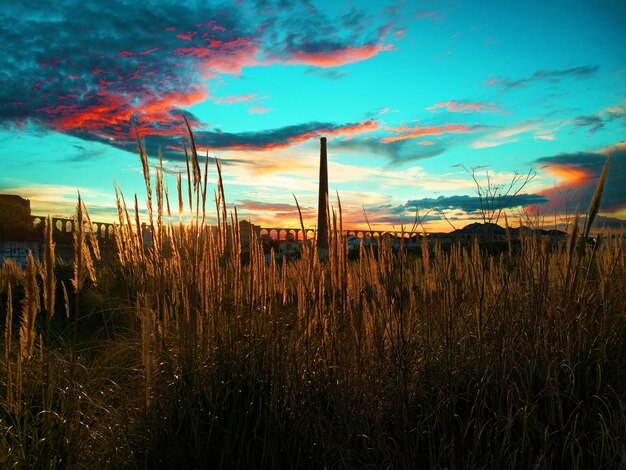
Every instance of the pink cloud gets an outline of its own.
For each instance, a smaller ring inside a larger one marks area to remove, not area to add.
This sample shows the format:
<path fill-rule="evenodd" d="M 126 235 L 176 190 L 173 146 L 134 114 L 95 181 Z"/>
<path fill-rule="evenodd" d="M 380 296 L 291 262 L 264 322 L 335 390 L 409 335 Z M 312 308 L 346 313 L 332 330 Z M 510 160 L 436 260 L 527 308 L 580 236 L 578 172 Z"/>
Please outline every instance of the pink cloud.
<path fill-rule="evenodd" d="M 423 137 L 428 136 L 434 136 L 449 133 L 467 133 L 476 132 L 481 129 L 463 124 L 446 124 L 442 126 L 416 126 L 411 128 L 405 125 L 398 127 L 386 127 L 384 129 L 399 133 L 398 135 L 386 137 L 381 140 L 382 143 L 390 143 L 398 141 Z"/>
<path fill-rule="evenodd" d="M 478 102 L 456 101 L 447 101 L 434 104 L 434 105 L 425 109 L 431 111 L 436 111 L 440 109 L 445 109 L 449 112 L 455 113 L 472 112 L 496 112 L 500 110 L 498 104 L 494 102 Z"/>
<path fill-rule="evenodd" d="M 263 114 L 267 113 L 271 111 L 271 108 L 260 106 L 256 106 L 248 109 L 248 112 L 251 114 Z"/>
<path fill-rule="evenodd" d="M 236 103 L 249 102 L 253 100 L 257 94 L 253 93 L 251 94 L 241 95 L 221 97 L 215 99 L 214 102 L 216 104 L 232 104 Z"/>

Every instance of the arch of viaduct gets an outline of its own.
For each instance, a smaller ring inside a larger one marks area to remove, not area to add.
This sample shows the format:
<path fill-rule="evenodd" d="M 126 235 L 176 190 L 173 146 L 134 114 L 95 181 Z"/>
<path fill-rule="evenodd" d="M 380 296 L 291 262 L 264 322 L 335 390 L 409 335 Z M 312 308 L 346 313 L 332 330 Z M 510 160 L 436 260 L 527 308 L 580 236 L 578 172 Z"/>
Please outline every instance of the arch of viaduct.
<path fill-rule="evenodd" d="M 304 229 L 304 232 L 301 228 L 269 227 L 259 227 L 259 236 L 268 236 L 275 240 L 285 240 L 289 239 L 296 240 L 301 240 L 305 239 L 310 240 L 315 237 L 316 229 Z M 413 240 L 421 240 L 422 232 L 377 231 L 373 230 L 358 230 L 346 229 L 341 232 L 346 236 L 354 236 L 363 239 L 376 239 L 388 237 L 399 238 L 403 238 Z"/>
<path fill-rule="evenodd" d="M 53 228 L 53 235 L 68 236 L 72 234 L 77 226 L 77 222 L 76 219 L 69 218 L 51 217 L 51 220 Z M 114 240 L 115 232 L 115 225 L 111 223 L 93 222 L 91 229 L 98 239 L 105 240 Z M 46 217 L 36 216 L 31 216 L 34 228 L 37 229 L 42 228 Z M 85 222 L 86 231 L 89 231 L 87 222 Z"/>
<path fill-rule="evenodd" d="M 259 236 L 268 236 L 273 239 L 282 241 L 289 240 L 297 241 L 306 239 L 311 240 L 315 238 L 316 229 L 307 229 L 284 227 L 260 227 L 256 226 L 255 228 Z M 421 240 L 422 233 L 418 232 L 407 232 L 345 229 L 342 232 L 345 237 L 352 236 L 365 240 L 375 240 L 389 237 L 397 239 L 402 238 L 416 242 Z M 53 235 L 60 236 L 70 236 L 74 231 L 77 225 L 77 220 L 70 218 L 52 217 Z M 96 222 L 92 222 L 92 229 L 97 238 L 104 240 L 114 240 L 115 232 L 115 224 L 111 223 Z M 39 216 L 31 216 L 34 228 L 43 228 L 43 224 L 46 218 Z"/>

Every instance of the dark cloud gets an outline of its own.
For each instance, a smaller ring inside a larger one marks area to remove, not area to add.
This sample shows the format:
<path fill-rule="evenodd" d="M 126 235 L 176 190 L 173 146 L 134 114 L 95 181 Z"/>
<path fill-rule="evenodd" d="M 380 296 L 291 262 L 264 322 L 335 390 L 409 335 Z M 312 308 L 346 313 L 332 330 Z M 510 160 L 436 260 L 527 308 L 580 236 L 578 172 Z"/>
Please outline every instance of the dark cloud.
<path fill-rule="evenodd" d="M 554 175 L 559 181 L 558 186 L 541 192 L 541 194 L 551 200 L 546 209 L 550 212 L 574 211 L 577 206 L 582 212 L 587 209 L 595 190 L 608 154 L 604 152 L 589 152 L 565 153 L 541 158 L 535 161 L 541 170 Z M 626 148 L 623 144 L 614 148 L 600 207 L 601 210 L 611 212 L 626 208 L 626 156 Z"/>
<path fill-rule="evenodd" d="M 357 153 L 361 152 L 374 154 L 387 158 L 392 166 L 410 162 L 434 157 L 443 153 L 448 147 L 443 143 L 439 142 L 429 146 L 423 146 L 407 140 L 388 143 L 383 143 L 377 140 L 358 138 L 354 138 L 347 141 L 338 141 L 333 143 L 333 148 L 348 150 Z"/>
<path fill-rule="evenodd" d="M 608 121 L 612 122 L 616 121 L 626 125 L 626 103 L 624 103 L 619 106 L 608 108 L 602 112 L 604 118 Z"/>
<path fill-rule="evenodd" d="M 459 195 L 441 196 L 437 198 L 426 198 L 410 200 L 404 205 L 405 209 L 414 211 L 417 210 L 461 210 L 468 213 L 480 212 L 484 208 L 486 209 L 486 201 L 477 196 Z M 518 207 L 525 207 L 530 205 L 543 204 L 547 202 L 547 198 L 538 194 L 516 194 L 518 195 L 504 196 L 494 202 L 489 203 L 491 208 L 507 209 Z"/>
<path fill-rule="evenodd" d="M 347 75 L 347 71 L 339 69 L 334 68 L 328 69 L 330 68 L 317 68 L 311 67 L 304 72 L 310 74 L 316 75 L 323 78 L 330 80 L 339 80 L 343 78 Z"/>
<path fill-rule="evenodd" d="M 604 128 L 604 121 L 598 116 L 592 115 L 587 116 L 579 116 L 575 118 L 574 122 L 576 127 L 584 127 L 588 128 L 588 133 L 592 134 Z"/>
<path fill-rule="evenodd" d="M 253 143 L 264 137 L 257 135 L 237 135 L 208 130 L 206 125 L 183 109 L 208 99 L 208 80 L 220 74 L 240 74 L 243 67 L 281 61 L 319 67 L 330 67 L 365 59 L 383 50 L 381 27 L 387 24 L 387 19 L 374 20 L 353 9 L 335 19 L 316 9 L 308 1 L 237 2 L 203 2 L 106 0 L 83 2 L 76 0 L 32 1 L 7 3 L 0 11 L 0 42 L 4 47 L 0 60 L 0 123 L 5 126 L 33 123 L 47 129 L 124 148 L 133 147 L 132 122 L 148 142 L 155 141 L 167 152 L 185 133 L 181 115 L 186 115 L 195 128 L 206 131 L 203 137 L 209 146 L 236 146 L 239 138 Z M 270 131 L 264 141 L 287 135 L 278 131 Z"/>
<path fill-rule="evenodd" d="M 504 90 L 523 88 L 536 83 L 548 83 L 555 84 L 560 82 L 565 79 L 572 78 L 578 79 L 583 78 L 588 78 L 594 76 L 599 68 L 599 66 L 588 65 L 556 70 L 540 70 L 534 73 L 530 76 L 517 79 L 512 79 L 508 77 L 499 77 L 488 80 L 486 84 L 497 86 Z"/>
<path fill-rule="evenodd" d="M 321 136 L 351 135 L 378 129 L 378 124 L 371 120 L 358 123 L 339 124 L 319 122 L 312 122 L 261 131 L 234 133 L 217 130 L 194 130 L 194 139 L 199 152 L 204 156 L 206 151 L 225 150 L 236 150 L 259 151 L 285 148 Z M 183 144 L 187 145 L 187 136 L 184 132 L 182 135 L 148 135 L 142 139 L 149 156 L 156 157 L 161 152 L 166 159 L 175 160 L 185 160 Z M 131 130 L 127 125 L 125 129 L 130 137 L 107 140 L 98 135 L 87 132 L 80 134 L 74 134 L 85 140 L 90 140 L 107 143 L 118 148 L 132 152 L 137 151 L 137 140 L 131 136 Z M 221 163 L 241 163 L 236 159 L 223 159 Z M 342 145 L 338 142 L 332 145 Z"/>

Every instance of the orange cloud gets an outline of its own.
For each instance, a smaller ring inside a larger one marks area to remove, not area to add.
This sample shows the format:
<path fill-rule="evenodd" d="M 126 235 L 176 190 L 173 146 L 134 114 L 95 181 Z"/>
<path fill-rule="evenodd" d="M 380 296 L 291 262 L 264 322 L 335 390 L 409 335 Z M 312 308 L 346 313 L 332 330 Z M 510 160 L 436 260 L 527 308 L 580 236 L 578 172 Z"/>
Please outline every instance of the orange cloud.
<path fill-rule="evenodd" d="M 301 65 L 310 65 L 324 68 L 340 66 L 365 60 L 375 56 L 381 52 L 389 50 L 393 47 L 391 44 L 386 45 L 380 44 L 366 44 L 366 45 L 354 47 L 350 46 L 340 49 L 329 51 L 299 51 L 293 52 L 289 58 L 280 62 L 288 64 Z"/>
<path fill-rule="evenodd" d="M 381 140 L 382 143 L 390 143 L 403 140 L 418 138 L 426 136 L 432 136 L 441 135 L 447 133 L 469 133 L 478 131 L 480 129 L 463 124 L 446 124 L 442 126 L 417 126 L 410 128 L 406 125 L 398 127 L 385 127 L 385 129 L 399 133 L 401 134 L 398 135 L 386 137 Z"/>
<path fill-rule="evenodd" d="M 541 167 L 549 173 L 566 184 L 571 184 L 581 180 L 584 180 L 594 176 L 594 173 L 588 169 L 576 166 L 565 164 L 552 164 Z"/>

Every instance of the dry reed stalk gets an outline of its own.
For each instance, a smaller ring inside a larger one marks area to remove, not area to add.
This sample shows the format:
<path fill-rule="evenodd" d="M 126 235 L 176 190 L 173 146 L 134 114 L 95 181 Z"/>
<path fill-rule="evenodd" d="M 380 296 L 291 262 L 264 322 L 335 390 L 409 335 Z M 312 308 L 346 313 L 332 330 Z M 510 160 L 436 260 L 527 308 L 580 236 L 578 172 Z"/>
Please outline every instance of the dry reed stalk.
<path fill-rule="evenodd" d="M 91 252 L 87 244 L 84 236 L 83 235 L 82 254 L 84 264 L 88 277 L 95 286 L 97 283 L 96 273 L 92 258 Z M 82 213 L 83 219 L 79 224 L 84 228 L 84 221 L 85 217 L 90 228 L 90 243 L 96 254 L 96 259 L 100 259 L 98 243 L 93 233 L 93 226 L 91 223 L 86 206 L 83 202 L 83 208 Z"/>
<path fill-rule="evenodd" d="M 70 317 L 70 305 L 69 298 L 65 283 L 61 282 L 63 292 L 65 309 L 66 317 L 68 320 Z"/>
<path fill-rule="evenodd" d="M 55 262 L 55 245 L 52 234 L 53 230 L 50 216 L 48 216 L 45 227 L 44 250 L 44 266 L 42 275 L 43 277 L 43 293 L 44 303 L 49 323 L 54 313 L 56 286 L 56 280 L 54 272 Z"/>
<path fill-rule="evenodd" d="M 186 146 L 183 142 L 183 146 L 184 150 L 187 174 L 187 183 L 188 195 L 189 209 L 189 213 L 192 214 L 193 212 L 192 186 L 192 182 L 190 170 L 190 164 L 189 157 Z"/>
<path fill-rule="evenodd" d="M 141 357 L 144 375 L 144 408 L 146 412 L 151 407 L 151 388 L 153 369 L 152 344 L 154 335 L 153 326 L 154 328 L 154 319 L 149 308 L 145 295 L 142 292 L 137 299 L 136 307 L 141 327 Z"/>
<path fill-rule="evenodd" d="M 39 310 L 39 289 L 36 278 L 37 274 L 36 266 L 31 252 L 29 251 L 27 259 L 26 277 L 24 285 L 24 297 L 22 301 L 22 313 L 20 325 L 20 344 L 22 359 L 29 360 L 33 352 L 35 336 L 35 326 L 36 316 Z"/>
<path fill-rule="evenodd" d="M 194 179 L 194 188 L 197 192 L 201 177 L 201 173 L 194 136 L 187 118 L 183 114 L 183 118 L 187 127 L 190 140 L 192 156 L 193 173 Z"/>
<path fill-rule="evenodd" d="M 594 220 L 598 212 L 604 188 L 609 166 L 611 158 L 611 153 L 609 152 L 607 159 L 605 163 L 593 197 L 588 210 L 582 237 L 587 238 L 588 236 Z"/>
<path fill-rule="evenodd" d="M 209 162 L 208 149 L 207 151 L 205 161 L 204 175 L 203 177 L 202 194 L 201 198 L 202 202 L 202 220 L 201 224 L 203 227 L 205 223 L 206 205 L 206 194 L 208 183 L 208 172 Z"/>
<path fill-rule="evenodd" d="M 156 231 L 153 235 L 154 256 L 155 261 L 161 258 L 163 238 L 164 193 L 163 168 L 162 154 L 159 150 L 159 165 L 156 171 L 156 187 L 157 209 L 157 216 Z"/>
<path fill-rule="evenodd" d="M 153 195 L 152 191 L 150 169 L 148 160 L 148 156 L 146 152 L 143 144 L 139 135 L 137 127 L 135 129 L 135 133 L 139 150 L 139 154 L 142 166 L 142 170 L 146 189 L 146 198 L 148 217 L 151 228 L 153 229 L 153 212 L 152 199 Z"/>
<path fill-rule="evenodd" d="M 118 256 L 122 265 L 125 265 L 127 261 L 127 257 L 124 245 L 126 237 L 125 236 L 126 228 L 124 222 L 124 215 L 122 207 L 122 203 L 120 199 L 120 190 L 114 182 L 114 187 L 116 199 L 116 208 L 117 206 L 119 225 L 115 223 L 115 239 L 117 251 Z"/>
<path fill-rule="evenodd" d="M 13 307 L 12 304 L 12 287 L 9 280 L 7 287 L 7 303 L 5 323 L 5 351 L 6 377 L 6 397 L 8 408 L 12 409 L 14 404 L 13 391 L 12 377 L 11 358 L 12 334 Z"/>
<path fill-rule="evenodd" d="M 227 214 L 226 203 L 223 180 L 222 178 L 221 165 L 219 159 L 216 159 L 216 165 L 218 176 L 217 184 L 220 197 L 219 199 L 221 202 L 221 212 L 219 207 L 217 208 L 218 210 L 217 214 L 218 220 L 221 216 L 221 226 L 222 228 L 220 232 L 222 236 L 221 247 L 222 245 L 222 256 L 225 249 L 226 243 L 226 234 Z"/>
<path fill-rule="evenodd" d="M 83 210 L 84 216 L 87 220 L 87 222 L 89 229 L 89 239 L 91 248 L 93 252 L 93 255 L 98 262 L 101 258 L 98 239 L 94 231 L 94 227 L 91 221 L 86 205 L 83 202 Z"/>
<path fill-rule="evenodd" d="M 84 236 L 84 230 L 82 210 L 83 207 L 81 199 L 80 192 L 78 192 L 78 202 L 76 208 L 76 226 L 73 232 L 73 244 L 74 254 L 73 277 L 72 282 L 75 292 L 78 294 L 82 288 L 84 280 L 84 258 L 83 253 L 85 241 Z M 78 314 L 78 305 L 76 311 L 76 317 Z"/>
<path fill-rule="evenodd" d="M 136 237 L 132 237 L 136 239 L 136 243 L 131 244 L 137 247 L 137 249 L 133 250 L 135 255 L 134 258 L 136 260 L 140 259 L 141 256 L 144 252 L 144 247 L 143 232 L 139 216 L 138 199 L 136 193 L 134 196 L 134 208 L 135 224 L 135 228 L 137 235 Z M 130 238 L 131 237 L 132 231 L 130 225 L 127 234 Z"/>

